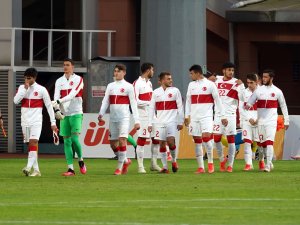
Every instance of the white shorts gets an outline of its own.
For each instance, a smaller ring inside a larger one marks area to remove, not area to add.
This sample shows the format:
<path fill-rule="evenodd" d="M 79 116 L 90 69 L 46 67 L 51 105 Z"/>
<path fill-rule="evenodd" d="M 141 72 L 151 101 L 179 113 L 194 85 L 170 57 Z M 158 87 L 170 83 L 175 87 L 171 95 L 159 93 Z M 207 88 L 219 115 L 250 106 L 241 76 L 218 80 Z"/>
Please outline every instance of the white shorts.
<path fill-rule="evenodd" d="M 268 124 L 266 125 L 258 125 L 258 129 L 259 139 L 261 143 L 265 142 L 265 141 L 269 140 L 274 142 L 276 133 L 277 124 Z"/>
<path fill-rule="evenodd" d="M 39 140 L 39 139 L 41 132 L 42 126 L 40 125 L 34 125 L 36 126 L 32 126 L 26 127 L 28 126 L 22 126 L 23 137 L 24 143 L 28 143 L 30 139 Z"/>
<path fill-rule="evenodd" d="M 236 135 L 236 116 L 227 116 L 226 118 L 228 121 L 228 123 L 226 127 L 223 125 L 222 126 L 221 117 L 217 116 L 216 116 L 214 120 L 213 133 L 218 134 L 223 134 L 227 136 L 230 135 Z"/>
<path fill-rule="evenodd" d="M 162 141 L 166 141 L 167 139 L 167 137 L 175 137 L 177 130 L 177 123 L 170 123 L 170 124 L 162 126 L 163 125 L 156 125 L 155 130 L 155 134 L 154 139 L 160 140 Z"/>
<path fill-rule="evenodd" d="M 242 130 L 243 139 L 247 139 L 253 141 L 259 141 L 258 131 L 258 127 L 256 126 L 252 126 L 249 124 L 245 122 L 244 122 Z"/>
<path fill-rule="evenodd" d="M 150 134 L 148 130 L 148 125 L 149 125 L 148 121 L 140 121 L 140 129 L 138 131 L 138 137 L 146 138 L 150 138 Z"/>
<path fill-rule="evenodd" d="M 110 134 L 109 136 L 109 140 L 117 140 L 120 138 L 118 137 L 123 137 L 128 138 L 129 130 L 130 121 L 128 120 L 123 120 L 125 121 L 115 122 L 111 122 L 110 120 L 109 127 Z"/>
<path fill-rule="evenodd" d="M 197 121 L 191 121 L 190 125 L 189 126 L 189 134 L 193 136 L 202 136 L 202 133 L 209 132 L 207 133 L 212 133 L 213 129 L 213 121 L 212 117 L 207 117 Z"/>

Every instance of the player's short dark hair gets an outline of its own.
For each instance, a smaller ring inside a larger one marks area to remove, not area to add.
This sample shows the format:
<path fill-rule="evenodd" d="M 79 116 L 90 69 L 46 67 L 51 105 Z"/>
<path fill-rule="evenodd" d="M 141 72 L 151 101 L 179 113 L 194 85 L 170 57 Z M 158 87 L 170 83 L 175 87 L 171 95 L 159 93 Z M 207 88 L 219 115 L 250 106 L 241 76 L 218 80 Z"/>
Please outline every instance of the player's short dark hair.
<path fill-rule="evenodd" d="M 74 61 L 70 58 L 66 58 L 62 61 L 66 62 L 70 62 L 72 66 L 73 64 L 74 66 Z"/>
<path fill-rule="evenodd" d="M 28 68 L 24 73 L 24 77 L 31 77 L 36 78 L 38 74 L 37 70 L 34 68 Z"/>
<path fill-rule="evenodd" d="M 235 64 L 234 64 L 231 62 L 227 62 L 223 64 L 222 69 L 231 68 L 235 68 Z"/>
<path fill-rule="evenodd" d="M 203 74 L 202 67 L 199 65 L 196 64 L 192 65 L 189 69 L 190 73 L 192 71 L 197 72 L 201 74 Z"/>
<path fill-rule="evenodd" d="M 141 72 L 144 73 L 148 70 L 154 67 L 155 66 L 151 63 L 147 62 L 145 64 L 144 62 L 141 66 Z"/>
<path fill-rule="evenodd" d="M 253 81 L 257 82 L 258 80 L 258 75 L 255 73 L 250 73 L 246 75 L 246 78 L 252 81 Z"/>
<path fill-rule="evenodd" d="M 125 71 L 126 73 L 126 66 L 123 64 L 118 64 L 114 67 L 122 71 Z"/>
<path fill-rule="evenodd" d="M 160 81 L 164 79 L 165 76 L 170 75 L 172 74 L 169 72 L 163 71 L 165 72 L 161 72 L 158 77 L 159 77 L 159 79 Z"/>
<path fill-rule="evenodd" d="M 271 69 L 266 69 L 262 71 L 264 72 L 262 73 L 268 73 L 270 77 L 274 78 L 275 76 L 275 71 Z"/>

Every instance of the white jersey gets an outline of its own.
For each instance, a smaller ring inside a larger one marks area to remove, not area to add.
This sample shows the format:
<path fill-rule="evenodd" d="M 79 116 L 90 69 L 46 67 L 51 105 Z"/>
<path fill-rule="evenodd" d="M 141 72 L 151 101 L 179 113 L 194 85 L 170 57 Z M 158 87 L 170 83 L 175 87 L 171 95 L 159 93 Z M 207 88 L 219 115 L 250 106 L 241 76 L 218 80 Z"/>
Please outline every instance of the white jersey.
<path fill-rule="evenodd" d="M 52 105 L 50 97 L 48 92 L 45 87 L 40 85 L 35 82 L 35 83 L 31 85 L 28 89 L 25 89 L 24 85 L 20 85 L 16 94 L 14 98 L 14 103 L 17 104 L 21 103 L 21 126 L 36 126 L 34 125 L 42 126 L 43 116 L 42 112 L 44 103 L 47 109 L 50 119 L 51 125 L 56 125 L 56 122 Z"/>
<path fill-rule="evenodd" d="M 129 83 L 123 79 L 123 80 L 113 82 L 108 84 L 102 103 L 99 113 L 99 115 L 104 115 L 108 107 L 110 106 L 110 121 L 113 122 L 119 122 L 124 120 L 128 120 L 129 122 L 130 116 L 129 104 L 131 107 L 133 116 L 135 123 L 139 123 L 139 117 L 136 100 L 135 101 L 134 90 L 133 85 Z"/>
<path fill-rule="evenodd" d="M 71 116 L 77 114 L 83 114 L 82 103 L 83 86 L 84 86 L 83 82 L 83 78 L 78 75 L 74 74 L 72 74 L 69 78 L 68 80 L 65 75 L 56 80 L 55 86 L 54 101 L 59 100 L 63 106 L 61 110 L 62 110 L 63 114 L 67 116 Z"/>
<path fill-rule="evenodd" d="M 220 115 L 224 117 L 224 110 L 218 92 L 216 85 L 212 82 L 205 78 L 190 82 L 188 87 L 186 100 L 185 115 L 186 119 L 191 115 L 191 120 L 196 121 L 200 120 L 207 117 L 213 117 L 213 108 L 214 102 L 220 110 Z"/>
<path fill-rule="evenodd" d="M 247 123 L 245 124 L 251 125 L 249 121 L 250 119 L 257 120 L 257 102 L 255 102 L 249 110 L 245 110 L 244 108 L 247 103 L 249 99 L 253 93 L 249 88 L 248 88 L 243 91 L 241 96 L 239 105 L 240 119 L 242 123 Z"/>
<path fill-rule="evenodd" d="M 224 109 L 225 115 L 228 116 L 235 116 L 238 106 L 239 102 L 239 98 L 242 92 L 245 88 L 243 84 L 239 85 L 236 83 L 237 79 L 233 78 L 229 80 L 224 80 L 223 78 L 225 77 L 221 76 L 217 76 L 215 83 L 218 89 L 219 95 L 221 99 Z M 220 111 L 217 106 L 216 108 L 216 112 L 219 117 L 220 115 Z"/>
<path fill-rule="evenodd" d="M 184 121 L 184 113 L 182 99 L 180 91 L 175 87 L 169 87 L 164 90 L 161 86 L 153 91 L 153 93 L 149 108 L 149 116 L 148 120 L 149 122 L 149 126 L 153 126 L 153 118 L 156 110 L 157 115 L 155 123 L 160 126 L 160 125 L 164 126 L 170 123 L 175 123 L 179 125 L 182 125 Z"/>
<path fill-rule="evenodd" d="M 140 119 L 146 121 L 148 120 L 149 110 L 149 106 L 151 99 L 153 90 L 152 88 L 152 84 L 150 80 L 145 80 L 147 79 L 143 78 L 140 76 L 133 84 L 134 88 L 135 96 L 137 103 L 139 115 Z"/>
<path fill-rule="evenodd" d="M 284 123 L 285 125 L 289 125 L 289 118 L 287 106 L 282 91 L 274 85 L 273 84 L 268 86 L 264 85 L 263 85 L 257 88 L 249 99 L 247 105 L 249 106 L 253 106 L 257 100 L 257 109 L 258 125 L 274 124 L 278 124 L 277 123 L 278 112 L 277 114 L 278 102 L 284 117 Z"/>

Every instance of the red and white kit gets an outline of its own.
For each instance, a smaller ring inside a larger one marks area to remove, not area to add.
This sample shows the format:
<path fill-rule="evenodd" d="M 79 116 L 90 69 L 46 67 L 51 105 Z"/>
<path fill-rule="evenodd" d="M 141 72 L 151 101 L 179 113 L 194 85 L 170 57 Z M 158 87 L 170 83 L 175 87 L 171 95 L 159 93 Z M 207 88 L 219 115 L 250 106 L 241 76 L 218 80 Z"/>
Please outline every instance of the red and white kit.
<path fill-rule="evenodd" d="M 29 139 L 34 139 L 39 140 L 41 132 L 43 117 L 42 111 L 44 103 L 46 107 L 50 118 L 51 126 L 56 124 L 56 122 L 52 105 L 49 94 L 45 87 L 40 85 L 35 82 L 35 83 L 28 87 L 28 89 L 25 89 L 24 85 L 20 85 L 16 94 L 14 98 L 14 103 L 17 104 L 21 103 L 21 124 L 24 138 L 24 142 L 29 142 Z"/>
<path fill-rule="evenodd" d="M 221 100 L 220 100 L 217 89 L 215 84 L 205 78 L 195 81 L 190 82 L 188 87 L 187 94 L 185 112 L 185 116 L 187 119 L 190 115 L 191 121 L 189 131 L 191 135 L 196 136 L 201 136 L 203 131 L 204 132 L 212 133 L 213 129 L 213 107 L 215 103 L 220 111 L 220 115 L 224 116 L 224 111 Z"/>
<path fill-rule="evenodd" d="M 135 95 L 137 103 L 139 116 L 141 124 L 140 123 L 140 128 L 138 131 L 138 137 L 149 138 L 150 138 L 150 135 L 148 131 L 148 123 L 149 107 L 153 91 L 151 81 L 144 78 L 140 77 L 133 83 Z"/>
<path fill-rule="evenodd" d="M 155 123 L 156 130 L 155 133 L 155 139 L 161 140 L 165 141 L 167 137 L 175 136 L 177 129 L 177 125 L 182 125 L 184 121 L 184 112 L 183 108 L 182 99 L 179 89 L 175 87 L 169 87 L 164 90 L 162 87 L 160 87 L 154 90 L 149 109 L 149 115 L 148 122 L 149 126 L 153 126 L 153 122 L 152 118 L 153 118 L 156 110 L 157 114 L 157 119 Z"/>
<path fill-rule="evenodd" d="M 269 141 L 273 142 L 275 137 L 276 131 L 278 113 L 277 112 L 278 105 L 280 106 L 284 117 L 284 124 L 289 126 L 289 119 L 287 107 L 282 91 L 274 85 L 269 86 L 263 85 L 258 87 L 251 97 L 249 98 L 248 102 L 248 106 L 253 106 L 256 102 L 257 106 L 257 115 L 260 141 L 263 142 Z"/>
<path fill-rule="evenodd" d="M 139 122 L 139 117 L 136 100 L 135 98 L 133 85 L 129 83 L 123 79 L 123 80 L 113 82 L 108 84 L 102 104 L 100 110 L 99 115 L 104 115 L 108 107 L 110 107 L 110 122 L 109 127 L 111 136 L 110 139 L 112 140 L 116 140 L 120 137 L 128 137 L 129 128 L 130 120 L 130 115 L 129 104 L 131 107 L 133 116 L 135 124 Z"/>
<path fill-rule="evenodd" d="M 257 102 L 254 103 L 254 104 L 248 111 L 244 109 L 244 107 L 247 103 L 250 97 L 253 93 L 249 88 L 248 88 L 243 91 L 243 92 L 240 99 L 239 109 L 240 115 L 240 120 L 243 132 L 242 133 L 244 141 L 249 142 L 250 144 L 254 141 L 259 141 L 258 132 L 258 126 L 256 125 L 250 125 L 252 124 L 248 121 L 252 118 L 255 122 L 257 119 Z"/>
<path fill-rule="evenodd" d="M 59 99 L 62 105 L 62 109 L 61 110 L 65 116 L 70 116 L 83 113 L 82 104 L 83 85 L 83 78 L 78 75 L 74 74 L 72 74 L 69 78 L 68 80 L 65 75 L 64 75 L 58 79 L 57 80 L 55 86 L 54 101 L 58 100 Z"/>
<path fill-rule="evenodd" d="M 243 84 L 239 85 L 236 83 L 237 79 L 233 78 L 229 80 L 225 80 L 224 81 L 223 76 L 217 76 L 217 81 L 216 79 L 215 83 L 218 89 L 219 95 L 221 99 L 224 108 L 225 116 L 228 121 L 228 126 L 224 127 L 221 122 L 220 110 L 216 104 L 216 114 L 214 122 L 214 133 L 219 134 L 231 135 L 235 135 L 236 133 L 236 112 L 238 107 L 239 101 L 239 97 L 244 89 L 245 89 Z"/>

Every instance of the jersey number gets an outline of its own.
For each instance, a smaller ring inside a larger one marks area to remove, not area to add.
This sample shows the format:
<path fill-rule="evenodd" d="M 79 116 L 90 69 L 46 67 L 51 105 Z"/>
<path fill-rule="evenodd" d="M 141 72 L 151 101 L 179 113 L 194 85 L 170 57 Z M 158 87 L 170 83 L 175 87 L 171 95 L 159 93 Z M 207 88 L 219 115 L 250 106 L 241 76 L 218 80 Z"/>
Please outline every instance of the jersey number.
<path fill-rule="evenodd" d="M 225 96 L 225 92 L 227 91 L 223 90 L 219 90 L 219 96 Z"/>
<path fill-rule="evenodd" d="M 213 130 L 216 131 L 220 131 L 220 125 L 214 125 L 214 126 Z"/>

